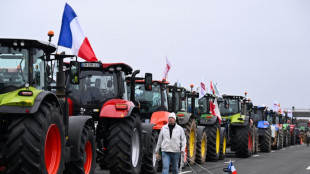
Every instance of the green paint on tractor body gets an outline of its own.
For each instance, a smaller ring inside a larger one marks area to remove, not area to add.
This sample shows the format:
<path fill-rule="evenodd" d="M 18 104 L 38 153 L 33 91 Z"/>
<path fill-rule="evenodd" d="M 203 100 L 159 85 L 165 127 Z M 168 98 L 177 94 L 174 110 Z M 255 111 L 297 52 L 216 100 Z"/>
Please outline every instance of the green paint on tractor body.
<path fill-rule="evenodd" d="M 3 106 L 33 106 L 35 99 L 37 96 L 42 90 L 39 90 L 33 87 L 29 87 L 28 90 L 26 87 L 17 90 L 5 93 L 0 95 L 0 107 Z M 31 91 L 32 93 L 32 95 L 30 96 L 20 96 L 19 93 L 21 91 Z"/>
<path fill-rule="evenodd" d="M 222 116 L 222 118 L 226 118 L 227 119 L 229 123 L 244 123 L 245 115 L 241 115 L 241 113 L 239 113 L 229 116 Z M 240 119 L 241 118 L 243 119 Z"/>
<path fill-rule="evenodd" d="M 287 130 L 290 125 L 291 124 L 284 123 L 282 126 L 282 128 L 284 131 Z"/>

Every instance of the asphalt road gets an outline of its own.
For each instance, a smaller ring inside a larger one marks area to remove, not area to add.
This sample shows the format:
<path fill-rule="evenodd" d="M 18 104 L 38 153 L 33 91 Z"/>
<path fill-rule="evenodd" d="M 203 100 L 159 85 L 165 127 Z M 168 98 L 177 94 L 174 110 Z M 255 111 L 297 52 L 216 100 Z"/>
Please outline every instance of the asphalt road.
<path fill-rule="evenodd" d="M 280 150 L 274 150 L 270 153 L 259 153 L 255 155 L 250 158 L 235 158 L 235 155 L 232 153 L 227 153 L 225 160 L 221 160 L 217 162 L 207 162 L 201 166 L 197 164 L 192 166 L 188 166 L 187 168 L 182 170 L 182 173 L 187 174 L 223 174 L 223 168 L 227 167 L 230 159 L 232 160 L 238 174 L 310 174 L 310 148 L 305 145 L 297 145 L 284 148 Z M 100 170 L 98 167 L 96 170 L 96 174 L 108 174 L 109 171 Z"/>

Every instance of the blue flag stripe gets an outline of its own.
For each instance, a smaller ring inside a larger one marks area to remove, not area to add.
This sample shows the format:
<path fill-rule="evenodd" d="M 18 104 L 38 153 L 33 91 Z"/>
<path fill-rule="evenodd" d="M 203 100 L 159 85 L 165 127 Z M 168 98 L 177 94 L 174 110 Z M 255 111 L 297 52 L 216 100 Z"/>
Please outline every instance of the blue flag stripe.
<path fill-rule="evenodd" d="M 63 15 L 61 29 L 58 42 L 58 45 L 63 46 L 69 48 L 73 47 L 72 46 L 72 35 L 71 31 L 70 26 L 71 21 L 76 17 L 77 17 L 76 13 L 74 11 L 71 7 L 71 6 L 66 3 Z"/>

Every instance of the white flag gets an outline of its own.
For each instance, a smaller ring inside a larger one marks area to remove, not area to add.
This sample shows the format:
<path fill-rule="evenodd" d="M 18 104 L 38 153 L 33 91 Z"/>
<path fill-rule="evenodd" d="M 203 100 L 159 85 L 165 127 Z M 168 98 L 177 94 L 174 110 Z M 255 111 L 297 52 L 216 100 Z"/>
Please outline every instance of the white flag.
<path fill-rule="evenodd" d="M 274 112 L 278 112 L 279 110 L 278 102 L 275 100 L 273 105 L 272 108 Z"/>
<path fill-rule="evenodd" d="M 207 90 L 206 89 L 204 82 L 203 84 L 203 79 L 201 79 L 200 87 L 201 86 L 200 88 L 199 99 L 206 95 Z"/>
<path fill-rule="evenodd" d="M 293 115 L 292 110 L 288 110 L 288 115 L 287 113 L 288 117 L 292 117 Z"/>
<path fill-rule="evenodd" d="M 166 56 L 166 65 L 164 73 L 163 79 L 167 80 L 168 73 L 171 68 L 171 64 Z"/>
<path fill-rule="evenodd" d="M 217 100 L 217 98 L 215 98 L 214 102 L 215 108 L 215 112 L 219 119 L 222 120 L 219 108 Z"/>

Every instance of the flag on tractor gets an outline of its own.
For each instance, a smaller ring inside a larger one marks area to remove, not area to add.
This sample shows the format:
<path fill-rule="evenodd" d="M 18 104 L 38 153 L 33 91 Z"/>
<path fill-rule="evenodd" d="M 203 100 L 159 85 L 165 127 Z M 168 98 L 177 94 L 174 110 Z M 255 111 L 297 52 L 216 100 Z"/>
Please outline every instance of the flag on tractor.
<path fill-rule="evenodd" d="M 229 162 L 228 168 L 231 172 L 231 174 L 237 174 L 237 172 L 231 160 L 230 159 L 230 164 Z"/>
<path fill-rule="evenodd" d="M 98 61 L 90 44 L 88 39 L 84 34 L 78 20 L 78 18 L 76 14 L 72 8 L 66 3 L 64 10 L 62 21 L 61 29 L 59 37 L 58 44 L 59 46 L 63 46 L 71 49 L 73 53 L 73 54 L 90 62 L 94 61 Z"/>
<path fill-rule="evenodd" d="M 212 81 L 210 81 L 210 89 L 212 94 L 215 95 L 215 92 Z"/>
<path fill-rule="evenodd" d="M 274 112 L 278 112 L 279 108 L 278 103 L 277 101 L 274 101 L 274 103 L 272 107 L 272 109 Z"/>
<path fill-rule="evenodd" d="M 216 83 L 213 82 L 213 86 L 215 94 L 217 97 L 222 97 L 222 96 L 218 87 Z"/>
<path fill-rule="evenodd" d="M 166 58 L 166 65 L 164 73 L 164 75 L 163 79 L 167 80 L 169 70 L 171 69 L 171 64 L 167 57 Z"/>
<path fill-rule="evenodd" d="M 289 110 L 286 112 L 288 112 L 287 116 L 288 114 L 288 117 L 292 117 L 293 116 L 292 111 L 293 110 Z"/>
<path fill-rule="evenodd" d="M 199 99 L 206 95 L 207 91 L 204 82 L 203 84 L 203 79 L 201 79 L 200 87 L 201 86 L 200 88 Z"/>

